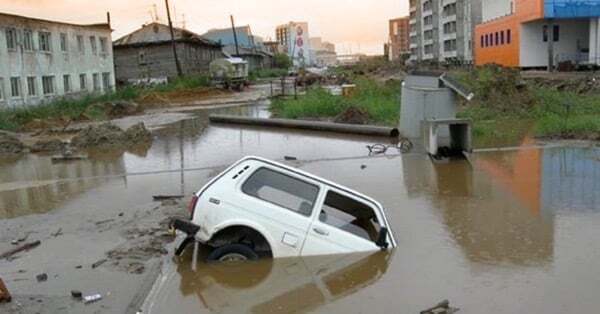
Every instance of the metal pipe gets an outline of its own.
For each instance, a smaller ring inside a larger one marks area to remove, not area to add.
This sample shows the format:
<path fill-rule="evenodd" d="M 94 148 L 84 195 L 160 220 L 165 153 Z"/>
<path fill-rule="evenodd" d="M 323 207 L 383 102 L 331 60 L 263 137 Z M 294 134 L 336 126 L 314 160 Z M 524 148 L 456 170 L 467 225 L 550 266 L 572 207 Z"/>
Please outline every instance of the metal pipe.
<path fill-rule="evenodd" d="M 211 123 L 223 123 L 234 124 L 251 125 L 267 127 L 275 127 L 299 129 L 341 133 L 391 137 L 397 137 L 400 135 L 397 128 L 386 127 L 367 125 L 361 125 L 334 123 L 328 122 L 284 119 L 256 118 L 232 115 L 225 115 L 211 114 L 209 118 Z"/>

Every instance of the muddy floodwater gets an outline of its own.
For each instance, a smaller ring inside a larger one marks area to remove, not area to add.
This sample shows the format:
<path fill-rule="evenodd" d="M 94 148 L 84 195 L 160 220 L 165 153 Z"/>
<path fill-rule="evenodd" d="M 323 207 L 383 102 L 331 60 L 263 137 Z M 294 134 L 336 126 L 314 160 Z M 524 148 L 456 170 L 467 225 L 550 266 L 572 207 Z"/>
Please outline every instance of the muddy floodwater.
<path fill-rule="evenodd" d="M 402 155 L 393 150 L 382 156 L 369 156 L 365 145 L 385 141 L 379 138 L 359 137 L 311 132 L 207 124 L 202 112 L 200 118 L 179 122 L 157 132 L 153 145 L 142 151 L 98 152 L 86 160 L 65 164 L 52 164 L 48 156 L 30 155 L 0 162 L 0 252 L 9 248 L 14 235 L 34 224 L 43 245 L 12 261 L 0 261 L 0 274 L 18 299 L 37 298 L 49 306 L 36 308 L 36 312 L 115 313 L 138 311 L 130 305 L 141 304 L 142 313 L 278 313 L 301 312 L 336 313 L 416 313 L 445 299 L 465 313 L 596 313 L 600 307 L 600 148 L 589 145 L 559 145 L 474 153 L 468 161 L 433 162 L 430 158 L 417 152 Z M 121 234 L 98 228 L 96 224 L 123 214 L 133 223 L 156 205 L 150 199 L 157 194 L 191 194 L 231 163 L 248 154 L 281 160 L 290 155 L 299 159 L 286 163 L 368 194 L 385 205 L 398 245 L 394 251 L 352 255 L 270 260 L 232 266 L 209 265 L 203 262 L 203 248 L 195 264 L 191 247 L 179 259 L 171 256 L 175 242 L 167 245 L 169 255 L 155 256 L 157 272 L 132 273 L 117 267 L 75 270 L 76 265 L 89 265 L 123 242 Z M 70 304 L 70 289 L 101 292 L 105 299 L 90 305 Z M 228 108 L 228 112 L 262 117 L 269 114 L 261 107 Z M 47 282 L 37 283 L 34 275 L 43 271 L 51 275 Z M 51 237 L 58 227 L 65 235 Z"/>

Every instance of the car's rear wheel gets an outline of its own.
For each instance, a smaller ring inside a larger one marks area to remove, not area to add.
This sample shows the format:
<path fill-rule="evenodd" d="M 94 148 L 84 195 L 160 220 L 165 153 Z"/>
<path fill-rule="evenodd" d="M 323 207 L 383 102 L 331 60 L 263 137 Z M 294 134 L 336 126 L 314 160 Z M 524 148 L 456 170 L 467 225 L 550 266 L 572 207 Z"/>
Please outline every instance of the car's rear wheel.
<path fill-rule="evenodd" d="M 216 262 L 233 263 L 242 262 L 250 260 L 257 260 L 259 257 L 257 253 L 249 247 L 245 245 L 241 244 L 227 244 L 213 250 L 208 256 L 207 259 L 210 262 Z"/>

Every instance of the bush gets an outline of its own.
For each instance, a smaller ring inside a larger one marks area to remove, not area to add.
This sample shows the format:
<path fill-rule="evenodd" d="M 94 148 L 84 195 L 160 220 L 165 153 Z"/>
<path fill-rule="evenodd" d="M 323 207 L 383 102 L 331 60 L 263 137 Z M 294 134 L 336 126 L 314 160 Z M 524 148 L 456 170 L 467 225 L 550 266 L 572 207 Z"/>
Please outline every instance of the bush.
<path fill-rule="evenodd" d="M 289 69 L 292 65 L 292 61 L 290 57 L 286 54 L 280 53 L 278 53 L 274 55 L 274 65 L 276 68 L 285 69 Z"/>

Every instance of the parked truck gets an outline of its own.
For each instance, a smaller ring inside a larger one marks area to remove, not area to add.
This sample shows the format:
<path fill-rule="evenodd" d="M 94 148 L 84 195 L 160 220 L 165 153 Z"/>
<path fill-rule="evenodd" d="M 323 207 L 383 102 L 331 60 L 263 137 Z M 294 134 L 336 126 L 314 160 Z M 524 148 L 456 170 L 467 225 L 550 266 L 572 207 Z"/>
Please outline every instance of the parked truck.
<path fill-rule="evenodd" d="M 234 88 L 239 90 L 248 83 L 248 62 L 240 58 L 231 57 L 229 58 L 219 58 L 210 63 L 210 72 L 213 85 L 222 86 L 225 88 Z"/>

